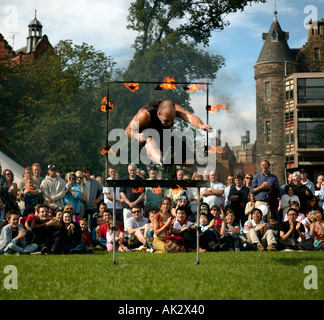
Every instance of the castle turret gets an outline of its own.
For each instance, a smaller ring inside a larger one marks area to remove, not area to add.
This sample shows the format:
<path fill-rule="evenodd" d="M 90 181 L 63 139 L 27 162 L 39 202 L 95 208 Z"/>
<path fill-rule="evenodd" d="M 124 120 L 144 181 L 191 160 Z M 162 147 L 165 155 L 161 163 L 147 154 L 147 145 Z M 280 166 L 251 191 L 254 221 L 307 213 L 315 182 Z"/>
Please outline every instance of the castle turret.
<path fill-rule="evenodd" d="M 37 20 L 36 13 L 37 12 L 35 9 L 35 17 L 30 23 L 28 26 L 29 28 L 29 35 L 27 38 L 27 48 L 26 52 L 27 54 L 33 51 L 34 51 L 35 48 L 37 43 L 42 37 L 42 29 L 43 27 L 41 23 Z"/>
<path fill-rule="evenodd" d="M 262 37 L 264 41 L 262 49 L 256 64 L 254 66 L 255 70 L 256 90 L 256 116 L 257 138 L 256 145 L 257 159 L 257 166 L 260 164 L 261 160 L 266 159 L 271 163 L 271 171 L 275 174 L 282 180 L 284 176 L 284 170 L 281 165 L 284 161 L 284 127 L 283 123 L 284 115 L 284 95 L 283 78 L 288 74 L 296 72 L 297 66 L 292 53 L 288 45 L 289 33 L 282 31 L 277 18 L 277 13 L 275 10 L 274 18 L 268 33 L 263 33 Z"/>

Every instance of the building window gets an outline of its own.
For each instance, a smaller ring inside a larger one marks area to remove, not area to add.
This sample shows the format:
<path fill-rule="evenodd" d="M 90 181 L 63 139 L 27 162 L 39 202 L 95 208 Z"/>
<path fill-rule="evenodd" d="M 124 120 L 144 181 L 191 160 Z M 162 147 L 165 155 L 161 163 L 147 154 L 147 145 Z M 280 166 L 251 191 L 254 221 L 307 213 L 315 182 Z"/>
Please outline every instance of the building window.
<path fill-rule="evenodd" d="M 320 49 L 318 48 L 314 48 L 314 59 L 316 60 L 320 60 Z"/>
<path fill-rule="evenodd" d="M 271 142 L 271 122 L 270 120 L 266 120 L 265 123 L 265 142 L 266 144 L 270 144 Z"/>
<path fill-rule="evenodd" d="M 299 78 L 297 82 L 297 87 L 298 103 L 324 103 L 324 78 Z"/>
<path fill-rule="evenodd" d="M 299 121 L 298 124 L 298 147 L 300 148 L 311 149 L 324 148 L 324 120 L 320 121 Z"/>
<path fill-rule="evenodd" d="M 265 82 L 265 100 L 269 101 L 271 97 L 270 94 L 270 82 Z"/>

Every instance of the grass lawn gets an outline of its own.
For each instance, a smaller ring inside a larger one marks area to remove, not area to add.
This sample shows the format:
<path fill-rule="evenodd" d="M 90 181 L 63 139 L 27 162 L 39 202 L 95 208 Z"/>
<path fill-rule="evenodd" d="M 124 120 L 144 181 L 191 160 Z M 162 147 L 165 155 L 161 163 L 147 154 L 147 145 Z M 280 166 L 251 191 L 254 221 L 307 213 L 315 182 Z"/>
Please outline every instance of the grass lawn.
<path fill-rule="evenodd" d="M 17 256 L 0 256 L 0 300 L 41 300 L 45 299 L 54 300 L 78 300 L 82 299 L 97 300 L 216 300 L 220 299 L 231 300 L 273 300 L 324 299 L 324 258 L 322 252 L 230 252 L 204 253 L 200 254 L 200 265 L 193 263 L 196 259 L 196 253 L 160 254 L 155 254 L 136 252 L 117 253 L 118 264 L 114 265 L 112 253 L 102 252 L 86 255 L 70 255 L 48 256 L 35 255 Z M 318 277 L 318 289 L 305 289 L 304 280 L 311 273 L 304 273 L 304 269 L 308 264 L 317 267 Z M 16 266 L 18 273 L 18 289 L 5 289 L 5 280 L 11 273 L 5 273 L 4 268 L 9 265 Z"/>

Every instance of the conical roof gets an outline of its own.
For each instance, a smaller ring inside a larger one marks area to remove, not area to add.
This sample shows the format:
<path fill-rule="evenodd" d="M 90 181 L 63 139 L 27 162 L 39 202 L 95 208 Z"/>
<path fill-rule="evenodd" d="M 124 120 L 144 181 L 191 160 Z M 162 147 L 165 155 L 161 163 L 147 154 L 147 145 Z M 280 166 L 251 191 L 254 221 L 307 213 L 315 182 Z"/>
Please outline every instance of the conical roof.
<path fill-rule="evenodd" d="M 36 15 L 37 11 L 35 9 L 35 18 L 30 22 L 29 27 L 36 27 L 41 28 L 43 27 L 39 20 L 37 20 Z"/>
<path fill-rule="evenodd" d="M 272 62 L 279 62 L 288 61 L 295 62 L 291 51 L 288 45 L 287 41 L 289 37 L 289 33 L 282 31 L 275 12 L 275 16 L 273 20 L 272 24 L 268 33 L 263 33 L 262 38 L 263 36 L 264 43 L 263 47 L 259 56 L 257 63 Z"/>

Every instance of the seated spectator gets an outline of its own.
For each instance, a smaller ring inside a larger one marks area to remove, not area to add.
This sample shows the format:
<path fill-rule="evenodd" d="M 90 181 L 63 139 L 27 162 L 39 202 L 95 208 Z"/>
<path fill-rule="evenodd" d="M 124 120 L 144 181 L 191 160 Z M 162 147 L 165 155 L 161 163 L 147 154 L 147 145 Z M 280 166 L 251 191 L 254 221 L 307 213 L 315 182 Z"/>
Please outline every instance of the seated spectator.
<path fill-rule="evenodd" d="M 177 201 L 176 204 L 172 206 L 171 212 L 174 217 L 176 216 L 176 210 L 178 207 L 182 207 L 185 208 L 186 213 L 186 217 L 191 221 L 191 220 L 195 220 L 195 217 L 192 218 L 194 219 L 191 219 L 192 215 L 192 211 L 191 211 L 189 202 L 187 197 L 187 193 L 185 190 L 178 193 Z"/>
<path fill-rule="evenodd" d="M 85 218 L 81 218 L 83 219 L 80 219 L 78 223 L 79 223 L 82 235 L 81 241 L 84 242 L 84 243 L 86 247 L 86 252 L 88 253 L 93 252 L 88 250 L 91 245 L 91 239 L 90 234 L 88 230 L 88 220 Z"/>
<path fill-rule="evenodd" d="M 147 251 L 153 252 L 154 251 L 153 244 L 154 229 L 153 225 L 154 217 L 157 212 L 154 210 L 153 210 L 149 212 L 148 216 L 148 220 L 145 226 L 144 233 L 144 237 L 146 241 L 146 243 Z"/>
<path fill-rule="evenodd" d="M 296 210 L 297 210 L 298 214 L 297 219 L 298 222 L 300 222 L 305 219 L 305 215 L 303 213 L 299 212 L 299 208 L 300 208 L 299 202 L 295 201 L 292 201 L 291 206 L 290 204 L 290 208 L 292 208 Z M 288 221 L 288 218 L 287 213 L 283 221 Z"/>
<path fill-rule="evenodd" d="M 4 171 L 4 175 L 6 179 L 6 183 L 10 200 L 14 203 L 16 203 L 18 192 L 18 187 L 16 183 L 14 181 L 14 175 L 12 171 L 8 169 L 5 169 Z"/>
<path fill-rule="evenodd" d="M 262 221 L 262 217 L 263 213 L 260 209 L 256 208 L 252 214 L 252 219 L 245 222 L 243 232 L 246 238 L 247 238 L 247 242 L 253 246 L 252 248 L 256 249 L 260 251 L 264 251 L 266 245 L 267 250 L 272 251 L 276 250 L 277 243 L 274 236 L 273 232 L 269 227 L 266 222 Z"/>
<path fill-rule="evenodd" d="M 280 229 L 279 216 L 277 215 L 273 215 L 275 216 L 270 216 L 269 221 L 269 226 L 270 230 L 272 230 L 274 235 L 277 242 L 277 244 L 280 239 Z"/>
<path fill-rule="evenodd" d="M 124 233 L 119 230 L 119 227 L 117 222 L 116 220 L 115 233 L 115 242 L 116 250 L 121 251 L 130 251 L 124 244 Z M 113 240 L 114 234 L 113 225 L 113 221 L 111 220 L 109 220 L 108 224 L 109 226 L 107 230 L 106 236 L 107 250 L 108 251 L 113 251 Z"/>
<path fill-rule="evenodd" d="M 315 210 L 312 209 L 314 208 L 309 208 L 306 215 L 306 218 L 301 221 L 304 226 L 305 230 L 305 236 L 306 240 L 304 241 L 310 242 L 308 243 L 313 244 L 314 240 L 314 236 L 311 236 L 310 234 L 310 230 L 311 224 L 315 221 L 315 217 L 316 215 Z"/>
<path fill-rule="evenodd" d="M 74 221 L 78 223 L 79 221 L 80 207 L 82 200 L 82 193 L 81 186 L 77 183 L 76 182 L 76 177 L 75 173 L 71 172 L 66 174 L 65 179 L 66 183 L 65 188 L 66 193 L 63 199 L 63 205 L 65 206 L 68 204 L 73 206 L 74 210 Z"/>
<path fill-rule="evenodd" d="M 63 209 L 59 207 L 58 207 L 54 209 L 53 214 L 53 219 L 55 219 L 59 221 L 61 220 L 61 216 L 63 215 Z"/>
<path fill-rule="evenodd" d="M 129 235 L 128 244 L 128 248 L 132 249 L 137 248 L 141 251 L 146 251 L 144 234 L 145 224 L 146 224 L 148 220 L 145 216 L 144 218 L 142 211 L 141 206 L 137 204 L 132 207 L 131 210 L 132 217 L 128 218 L 126 221 L 125 225 L 125 229 L 128 233 Z"/>
<path fill-rule="evenodd" d="M 49 206 L 45 204 L 41 204 L 36 207 L 35 215 L 31 222 L 31 230 L 33 234 L 33 238 L 32 243 L 36 244 L 38 245 L 38 249 L 42 254 L 46 254 L 50 253 L 57 254 L 61 253 L 61 235 L 59 227 L 60 227 L 60 222 L 55 219 L 49 220 L 48 215 L 48 210 Z"/>
<path fill-rule="evenodd" d="M 37 250 L 37 245 L 33 244 L 28 245 L 26 239 L 25 240 L 26 231 L 23 226 L 19 222 L 19 213 L 16 211 L 8 211 L 7 216 L 8 223 L 2 230 L 0 236 L 0 254 L 24 254 L 34 252 Z"/>
<path fill-rule="evenodd" d="M 176 207 L 176 217 L 170 229 L 170 234 L 176 235 L 182 237 L 185 243 L 185 248 L 186 246 L 187 251 L 191 252 L 192 251 L 196 251 L 197 244 L 196 231 L 197 225 L 196 225 L 192 222 L 191 222 L 186 219 L 187 217 L 185 208 L 181 206 Z"/>
<path fill-rule="evenodd" d="M 228 209 L 222 217 L 222 223 L 220 227 L 220 235 L 222 238 L 224 244 L 225 242 L 227 246 L 230 252 L 234 249 L 236 251 L 242 251 L 243 249 L 242 243 L 240 237 L 240 227 L 239 223 L 235 220 L 235 215 L 233 211 L 234 210 Z"/>
<path fill-rule="evenodd" d="M 319 208 L 316 209 L 311 211 L 312 217 L 313 222 L 311 224 L 309 233 L 314 239 L 313 243 L 309 242 L 306 240 L 301 241 L 300 246 L 302 249 L 307 250 L 324 250 L 324 228 L 323 213 L 323 209 L 319 207 Z"/>
<path fill-rule="evenodd" d="M 105 221 L 102 216 L 98 215 L 96 218 L 96 228 L 94 228 L 91 232 L 91 239 L 92 247 L 100 246 L 101 245 L 97 242 L 97 238 L 99 235 L 101 225 L 105 224 Z"/>
<path fill-rule="evenodd" d="M 205 250 L 211 251 L 215 251 L 216 252 L 220 250 L 224 250 L 226 248 L 221 241 L 219 234 L 215 226 L 214 220 L 213 216 L 201 210 L 199 222 L 200 231 L 201 231 L 199 236 L 200 242 L 200 247 Z"/>
<path fill-rule="evenodd" d="M 220 233 L 220 226 L 222 222 L 221 217 L 220 219 L 221 214 L 220 213 L 221 209 L 217 205 L 213 205 L 210 209 L 210 215 L 208 215 L 208 217 L 211 223 L 213 223 L 213 227 L 217 230 L 218 233 Z M 202 206 L 201 207 L 202 209 Z"/>
<path fill-rule="evenodd" d="M 72 219 L 72 214 L 68 211 L 64 211 L 61 220 L 62 244 L 63 242 L 63 252 L 68 253 L 66 254 L 81 253 L 85 253 L 86 251 L 86 247 L 84 243 L 83 241 L 82 243 L 82 234 L 81 229 L 78 223 L 74 222 Z"/>
<path fill-rule="evenodd" d="M 290 208 L 287 213 L 288 219 L 288 221 L 285 221 L 281 224 L 280 229 L 280 240 L 278 244 L 280 245 L 280 249 L 298 250 L 301 248 L 298 243 L 298 239 L 300 236 L 301 240 L 306 240 L 305 234 L 305 230 L 304 225 L 300 222 L 297 221 L 298 212 L 295 208 Z"/>
<path fill-rule="evenodd" d="M 158 253 L 162 253 L 166 252 L 165 249 L 165 243 L 163 239 L 170 235 L 169 231 L 173 222 L 174 222 L 175 218 L 172 216 L 171 211 L 171 199 L 167 197 L 163 197 L 160 206 L 159 211 L 154 217 L 154 224 L 153 222 L 154 229 L 154 233 L 153 244 L 154 250 Z"/>

